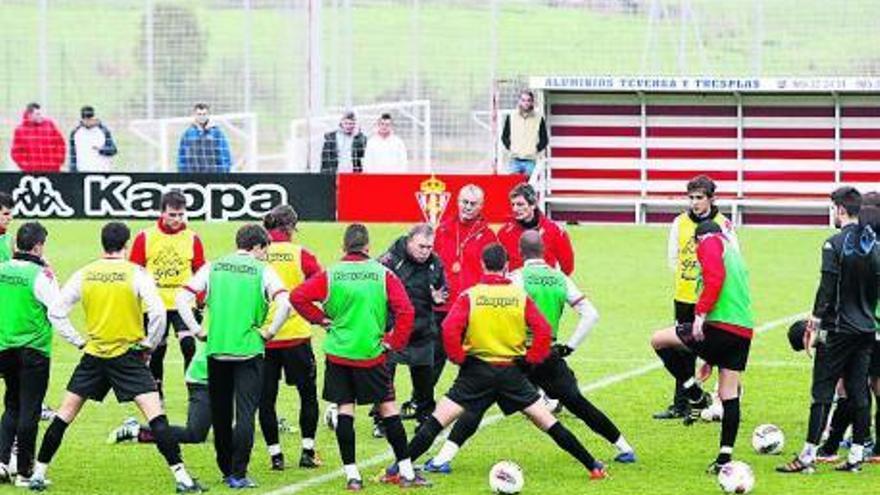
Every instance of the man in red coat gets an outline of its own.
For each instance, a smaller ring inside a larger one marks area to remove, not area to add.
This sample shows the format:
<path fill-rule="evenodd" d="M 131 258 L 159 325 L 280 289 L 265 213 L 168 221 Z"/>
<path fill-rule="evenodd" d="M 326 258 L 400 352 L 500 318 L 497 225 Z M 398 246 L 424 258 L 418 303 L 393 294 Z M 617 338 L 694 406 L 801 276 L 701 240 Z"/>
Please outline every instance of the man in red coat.
<path fill-rule="evenodd" d="M 39 103 L 29 103 L 23 115 L 22 121 L 15 130 L 11 148 L 11 157 L 23 173 L 59 172 L 65 160 L 66 151 L 64 138 L 55 125 L 53 121 L 43 116 Z"/>
<path fill-rule="evenodd" d="M 574 270 L 574 255 L 571 241 L 565 230 L 545 216 L 537 207 L 537 195 L 533 187 L 526 183 L 520 183 L 511 190 L 509 197 L 513 214 L 513 219 L 507 222 L 498 232 L 498 240 L 505 248 L 509 257 L 509 270 L 513 271 L 523 266 L 523 261 L 519 251 L 519 239 L 526 230 L 537 230 L 540 234 L 545 247 L 544 259 L 549 266 L 558 268 L 567 275 L 571 275 Z"/>
<path fill-rule="evenodd" d="M 482 215 L 484 200 L 484 191 L 475 184 L 467 184 L 460 189 L 458 196 L 458 215 L 449 217 L 438 226 L 435 236 L 435 251 L 443 263 L 449 293 L 445 304 L 436 309 L 435 321 L 441 325 L 451 305 L 458 297 L 460 293 L 477 284 L 483 275 L 481 258 L 483 249 L 490 244 L 497 242 L 497 238 Z M 438 331 L 437 340 L 435 344 L 434 379 L 435 385 L 442 373 L 446 358 L 442 341 Z"/>

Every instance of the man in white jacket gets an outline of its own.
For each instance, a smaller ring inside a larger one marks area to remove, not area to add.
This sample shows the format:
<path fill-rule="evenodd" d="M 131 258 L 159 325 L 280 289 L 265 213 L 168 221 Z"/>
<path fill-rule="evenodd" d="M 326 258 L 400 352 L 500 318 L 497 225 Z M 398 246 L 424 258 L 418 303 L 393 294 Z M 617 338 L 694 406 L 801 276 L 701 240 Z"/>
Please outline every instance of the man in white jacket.
<path fill-rule="evenodd" d="M 394 134 L 391 114 L 383 113 L 377 122 L 376 133 L 368 139 L 363 162 L 363 173 L 405 173 L 407 169 L 407 151 L 403 140 Z"/>
<path fill-rule="evenodd" d="M 111 158 L 117 154 L 117 148 L 110 132 L 95 115 L 95 109 L 89 105 L 81 108 L 81 119 L 70 135 L 70 172 L 107 172 L 111 170 L 112 164 Z"/>

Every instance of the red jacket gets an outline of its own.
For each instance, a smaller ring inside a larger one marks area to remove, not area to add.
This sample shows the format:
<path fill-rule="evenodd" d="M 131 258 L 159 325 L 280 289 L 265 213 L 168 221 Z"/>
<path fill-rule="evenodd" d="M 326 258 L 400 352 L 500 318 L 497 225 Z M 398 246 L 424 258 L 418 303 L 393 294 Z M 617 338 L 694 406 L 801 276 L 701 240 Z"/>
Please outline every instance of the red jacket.
<path fill-rule="evenodd" d="M 497 241 L 497 237 L 483 218 L 479 218 L 470 222 L 463 222 L 457 215 L 449 218 L 438 226 L 435 235 L 434 249 L 444 265 L 444 271 L 449 291 L 447 302 L 435 310 L 447 313 L 460 293 L 476 284 L 483 274 L 481 258 L 483 249 L 488 245 Z"/>
<path fill-rule="evenodd" d="M 705 316 L 713 309 L 719 298 L 726 278 L 726 270 L 723 259 L 725 246 L 721 234 L 710 236 L 702 240 L 696 248 L 696 254 L 700 267 L 703 285 L 695 309 L 695 314 Z M 711 325 L 744 338 L 751 339 L 753 334 L 752 329 L 724 322 L 711 321 Z"/>
<path fill-rule="evenodd" d="M 394 326 L 390 332 L 386 332 L 383 340 L 392 350 L 401 351 L 408 345 L 414 321 L 414 310 L 401 281 L 390 270 L 386 270 L 386 296 L 393 316 Z M 328 318 L 322 309 L 314 303 L 326 301 L 329 295 L 329 284 L 326 270 L 310 278 L 290 292 L 290 302 L 294 309 L 307 320 L 314 324 L 320 324 Z M 362 360 L 353 360 L 326 354 L 327 360 L 334 363 L 354 367 L 372 367 L 386 362 L 384 353 L 374 359 Z M 351 253 L 344 256 L 343 261 L 363 261 L 368 257 L 358 253 Z"/>
<path fill-rule="evenodd" d="M 568 276 L 574 272 L 574 253 L 570 238 L 564 229 L 541 213 L 536 211 L 538 217 L 538 228 L 544 244 L 544 260 L 552 267 L 557 267 Z M 519 252 L 519 239 L 526 230 L 517 220 L 509 220 L 498 232 L 498 240 L 503 245 L 507 252 L 509 260 L 509 270 L 519 269 L 524 263 Z"/>
<path fill-rule="evenodd" d="M 449 360 L 457 364 L 462 364 L 467 356 L 467 350 L 463 345 L 463 336 L 467 329 L 470 316 L 470 298 L 464 295 L 457 299 L 444 321 L 442 330 L 443 344 Z M 531 299 L 527 297 L 525 309 L 525 322 L 532 334 L 532 343 L 525 355 L 525 359 L 528 363 L 537 364 L 543 361 L 549 356 L 552 339 L 552 329 L 546 319 Z M 511 284 L 510 280 L 496 274 L 485 274 L 478 283 L 491 285 L 502 284 Z"/>
<path fill-rule="evenodd" d="M 65 140 L 52 120 L 45 118 L 39 124 L 31 120 L 29 114 L 25 113 L 20 124 L 16 127 L 11 147 L 11 156 L 22 172 L 28 173 L 49 172 L 59 172 L 65 160 L 66 153 Z"/>

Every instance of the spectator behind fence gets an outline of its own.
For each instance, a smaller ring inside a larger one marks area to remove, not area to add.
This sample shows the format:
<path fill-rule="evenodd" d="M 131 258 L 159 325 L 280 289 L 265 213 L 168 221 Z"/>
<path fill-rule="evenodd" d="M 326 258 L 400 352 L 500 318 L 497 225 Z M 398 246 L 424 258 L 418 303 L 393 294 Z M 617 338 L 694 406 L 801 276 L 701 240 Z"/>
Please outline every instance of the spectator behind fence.
<path fill-rule="evenodd" d="M 353 111 L 346 111 L 342 116 L 338 129 L 324 134 L 324 141 L 321 160 L 321 173 L 339 173 L 362 172 L 362 162 L 367 144 L 367 137 L 358 129 L 356 115 Z"/>
<path fill-rule="evenodd" d="M 228 141 L 223 131 L 209 117 L 210 106 L 204 103 L 196 103 L 193 108 L 194 122 L 186 129 L 181 137 L 178 154 L 178 171 L 184 173 L 225 173 L 230 171 L 232 164 L 231 154 Z"/>
<path fill-rule="evenodd" d="M 531 176 L 535 166 L 538 155 L 544 152 L 548 144 L 548 136 L 543 115 L 534 109 L 534 94 L 531 90 L 525 89 L 520 92 L 517 109 L 505 118 L 501 139 L 505 148 L 509 153 L 508 172 Z"/>
<path fill-rule="evenodd" d="M 70 134 L 70 172 L 109 172 L 112 166 L 111 158 L 117 154 L 117 148 L 110 132 L 95 115 L 95 109 L 91 106 L 82 106 L 81 111 L 81 120 Z"/>
<path fill-rule="evenodd" d="M 53 121 L 43 115 L 41 107 L 38 103 L 29 103 L 26 108 L 21 123 L 15 128 L 11 149 L 11 158 L 24 173 L 52 172 L 59 172 L 65 160 L 65 141 Z"/>
<path fill-rule="evenodd" d="M 392 116 L 387 113 L 383 113 L 377 122 L 376 131 L 368 140 L 363 161 L 363 172 L 368 173 L 403 173 L 407 171 L 407 153 L 405 143 L 393 131 Z"/>

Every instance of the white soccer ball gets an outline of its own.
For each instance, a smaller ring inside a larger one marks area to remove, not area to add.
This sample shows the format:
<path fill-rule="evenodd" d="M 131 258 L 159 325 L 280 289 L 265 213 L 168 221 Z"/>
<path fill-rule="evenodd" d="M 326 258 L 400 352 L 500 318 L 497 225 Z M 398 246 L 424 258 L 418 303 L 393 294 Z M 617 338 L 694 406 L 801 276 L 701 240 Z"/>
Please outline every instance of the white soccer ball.
<path fill-rule="evenodd" d="M 329 404 L 325 412 L 323 417 L 325 425 L 330 429 L 335 431 L 338 421 L 338 408 L 336 404 Z"/>
<path fill-rule="evenodd" d="M 752 446 L 757 453 L 762 454 L 776 455 L 781 453 L 784 447 L 784 435 L 780 428 L 771 424 L 762 424 L 755 428 L 752 437 Z"/>
<path fill-rule="evenodd" d="M 720 470 L 717 477 L 718 483 L 724 493 L 745 494 L 750 493 L 754 487 L 755 483 L 755 479 L 754 474 L 750 466 L 740 461 L 732 461 L 723 465 Z"/>
<path fill-rule="evenodd" d="M 501 461 L 492 466 L 489 475 L 489 484 L 493 493 L 506 495 L 519 493 L 523 489 L 524 483 L 524 477 L 523 472 L 519 465 L 511 461 Z"/>

